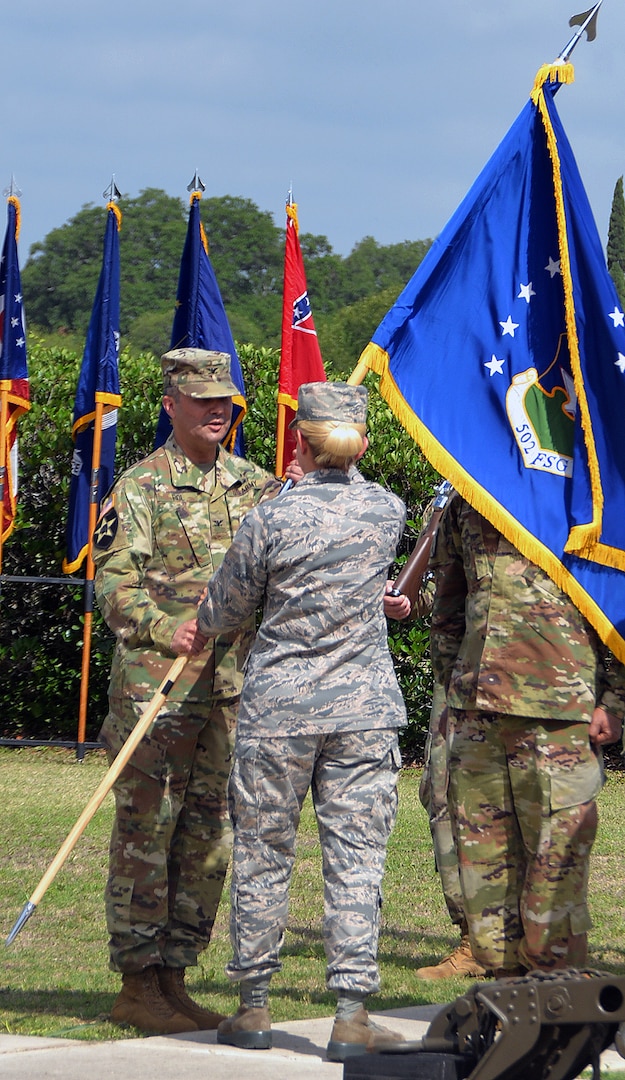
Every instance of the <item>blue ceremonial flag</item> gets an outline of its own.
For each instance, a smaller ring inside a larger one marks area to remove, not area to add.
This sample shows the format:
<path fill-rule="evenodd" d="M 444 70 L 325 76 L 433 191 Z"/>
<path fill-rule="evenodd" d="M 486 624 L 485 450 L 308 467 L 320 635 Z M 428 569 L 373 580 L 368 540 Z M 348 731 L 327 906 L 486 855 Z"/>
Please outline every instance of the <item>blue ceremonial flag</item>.
<path fill-rule="evenodd" d="M 245 450 L 242 423 L 247 410 L 245 386 L 241 367 L 216 278 L 208 253 L 208 245 L 200 217 L 201 192 L 195 190 L 191 196 L 187 233 L 180 266 L 176 305 L 170 345 L 171 349 L 188 347 L 225 352 L 231 356 L 231 377 L 240 394 L 233 398 L 232 426 L 224 442 L 227 448 L 240 456 L 244 456 Z M 163 444 L 171 431 L 171 424 L 165 411 L 161 408 L 155 439 L 155 448 Z"/>
<path fill-rule="evenodd" d="M 20 225 L 20 204 L 17 196 L 11 195 L 7 201 L 7 227 L 0 261 L 0 456 L 0 566 L 2 545 L 14 528 L 17 503 L 18 477 L 18 453 L 17 420 L 30 408 L 25 325 L 17 247 Z"/>
<path fill-rule="evenodd" d="M 572 64 L 555 64 L 540 69 L 528 102 L 365 349 L 358 368 L 377 371 L 383 396 L 434 466 L 527 557 L 542 567 L 569 595 L 619 659 L 625 662 L 625 455 L 625 317 L 607 267 L 587 196 L 553 100 L 560 84 L 574 81 Z"/>
<path fill-rule="evenodd" d="M 67 554 L 63 564 L 63 571 L 70 574 L 79 568 L 89 552 L 99 503 L 112 485 L 114 474 L 117 410 L 121 403 L 119 379 L 119 336 L 120 281 L 119 236 L 122 214 L 114 202 L 108 202 L 102 268 L 92 310 L 74 404 L 72 434 L 74 441 L 69 508 L 66 534 Z M 95 422 L 99 404 L 102 412 L 101 437 L 96 438 Z M 98 478 L 92 491 L 92 474 Z"/>

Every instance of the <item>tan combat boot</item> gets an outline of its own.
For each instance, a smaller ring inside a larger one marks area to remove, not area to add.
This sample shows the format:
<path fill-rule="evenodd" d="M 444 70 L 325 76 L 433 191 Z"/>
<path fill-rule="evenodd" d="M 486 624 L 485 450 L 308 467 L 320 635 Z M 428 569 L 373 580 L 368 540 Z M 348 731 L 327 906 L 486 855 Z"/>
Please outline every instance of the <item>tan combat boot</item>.
<path fill-rule="evenodd" d="M 272 1049 L 272 1037 L 270 1015 L 267 1007 L 255 1008 L 241 1003 L 236 1014 L 225 1019 L 220 1023 L 217 1029 L 217 1042 L 247 1049 Z"/>
<path fill-rule="evenodd" d="M 189 996 L 184 986 L 185 974 L 185 969 L 162 967 L 157 970 L 157 976 L 161 992 L 171 1007 L 177 1012 L 191 1019 L 199 1030 L 215 1030 L 221 1021 L 225 1019 L 224 1015 L 210 1010 L 204 1009 Z"/>
<path fill-rule="evenodd" d="M 343 1062 L 349 1057 L 379 1050 L 392 1044 L 405 1041 L 402 1035 L 373 1022 L 365 1009 L 361 1007 L 350 1020 L 335 1020 L 326 1052 L 327 1060 L 335 1062 Z"/>
<path fill-rule="evenodd" d="M 417 969 L 414 974 L 419 979 L 433 980 L 449 978 L 470 978 L 483 977 L 487 974 L 485 968 L 473 957 L 468 935 L 463 935 L 460 944 L 455 950 L 436 965 Z"/>
<path fill-rule="evenodd" d="M 156 967 L 151 966 L 138 973 L 122 975 L 122 988 L 113 1005 L 111 1012 L 111 1019 L 114 1023 L 132 1025 L 147 1033 L 154 1034 L 170 1034 L 183 1032 L 198 1031 L 198 1026 L 193 1020 L 174 1009 L 162 993 L 158 981 Z"/>

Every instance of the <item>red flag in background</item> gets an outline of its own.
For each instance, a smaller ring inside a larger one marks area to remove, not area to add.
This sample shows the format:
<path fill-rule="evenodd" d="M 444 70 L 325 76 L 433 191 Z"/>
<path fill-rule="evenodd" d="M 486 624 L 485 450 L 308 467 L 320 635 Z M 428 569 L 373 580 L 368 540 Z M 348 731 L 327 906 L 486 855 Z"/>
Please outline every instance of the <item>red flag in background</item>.
<path fill-rule="evenodd" d="M 278 389 L 278 411 L 276 445 L 276 475 L 283 478 L 285 468 L 291 459 L 295 443 L 294 437 L 288 426 L 297 408 L 298 389 L 302 383 L 327 380 L 307 291 L 306 280 L 298 233 L 297 203 L 287 203 L 286 210 L 287 217 L 286 228 L 281 353 Z"/>

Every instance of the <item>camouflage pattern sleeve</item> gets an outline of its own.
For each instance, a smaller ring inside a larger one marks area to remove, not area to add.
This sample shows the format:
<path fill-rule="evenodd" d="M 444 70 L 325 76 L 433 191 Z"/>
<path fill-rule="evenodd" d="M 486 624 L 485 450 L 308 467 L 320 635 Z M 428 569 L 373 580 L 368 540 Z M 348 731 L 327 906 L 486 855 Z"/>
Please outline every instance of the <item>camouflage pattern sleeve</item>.
<path fill-rule="evenodd" d="M 572 601 L 543 570 L 523 555 L 487 520 L 455 492 L 443 516 L 432 561 L 436 583 L 431 629 L 432 664 L 436 680 L 444 682 L 449 707 L 537 718 L 589 723 L 598 703 L 618 717 L 623 717 L 623 670 L 620 664 L 605 662 L 605 651 L 596 633 Z"/>
<path fill-rule="evenodd" d="M 198 623 L 203 632 L 216 633 L 235 625 L 262 602 L 263 615 L 247 665 L 237 724 L 238 736 L 252 732 L 262 736 L 305 734 L 326 730 L 356 730 L 402 726 L 406 714 L 388 646 L 383 600 L 388 574 L 405 522 L 405 506 L 395 495 L 350 473 L 329 469 L 307 474 L 291 491 L 249 512 L 218 572 L 209 582 L 207 596 L 199 610 Z"/>
<path fill-rule="evenodd" d="M 604 646 L 600 646 L 601 660 L 599 665 L 597 695 L 597 703 L 622 721 L 625 721 L 625 666 L 612 655 Z"/>
<path fill-rule="evenodd" d="M 129 648 L 152 646 L 161 651 L 169 652 L 173 635 L 182 618 L 164 614 L 146 585 L 145 568 L 150 561 L 155 543 L 152 524 L 152 511 L 141 485 L 128 477 L 115 488 L 107 506 L 103 508 L 94 539 L 93 555 L 96 568 L 96 590 L 98 602 L 106 623 L 119 641 Z"/>
<path fill-rule="evenodd" d="M 264 518 L 253 509 L 244 518 L 230 547 L 226 553 L 220 566 L 207 585 L 206 595 L 198 607 L 198 626 L 202 633 L 213 636 L 232 630 L 254 614 L 262 601 L 267 581 L 267 571 L 264 556 L 267 539 L 267 530 Z"/>
<path fill-rule="evenodd" d="M 431 634 L 431 658 L 435 682 L 441 684 L 448 690 L 451 675 L 465 634 L 465 605 L 467 586 L 463 564 L 461 541 L 455 518 L 459 496 L 454 492 L 442 517 L 435 537 L 429 564 L 434 580 L 434 595 L 432 603 Z"/>

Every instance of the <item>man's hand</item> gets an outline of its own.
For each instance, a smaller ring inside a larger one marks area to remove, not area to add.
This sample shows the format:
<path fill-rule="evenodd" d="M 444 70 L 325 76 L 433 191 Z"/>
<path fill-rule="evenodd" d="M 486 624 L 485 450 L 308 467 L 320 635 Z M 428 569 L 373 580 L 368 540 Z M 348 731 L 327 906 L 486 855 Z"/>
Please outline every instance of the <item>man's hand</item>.
<path fill-rule="evenodd" d="M 384 596 L 384 613 L 386 616 L 400 621 L 408 618 L 411 612 L 411 603 L 409 598 L 403 595 L 395 596 L 390 595 L 390 591 L 393 587 L 393 581 L 388 580 L 386 586 L 386 592 Z"/>
<path fill-rule="evenodd" d="M 296 453 L 294 450 L 292 458 L 285 470 L 285 479 L 290 480 L 295 485 L 304 475 L 304 473 L 297 461 L 296 457 Z"/>
<path fill-rule="evenodd" d="M 589 727 L 589 738 L 594 748 L 598 748 L 604 745 L 608 745 L 616 742 L 620 739 L 622 730 L 622 721 L 601 706 L 595 707 Z"/>
<path fill-rule="evenodd" d="M 171 647 L 172 651 L 177 655 L 182 655 L 197 656 L 202 652 L 208 639 L 206 636 L 200 633 L 196 619 L 191 619 L 181 624 L 176 630 L 172 638 Z"/>

